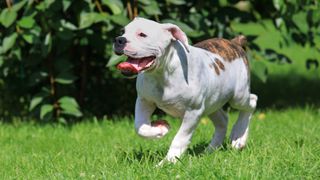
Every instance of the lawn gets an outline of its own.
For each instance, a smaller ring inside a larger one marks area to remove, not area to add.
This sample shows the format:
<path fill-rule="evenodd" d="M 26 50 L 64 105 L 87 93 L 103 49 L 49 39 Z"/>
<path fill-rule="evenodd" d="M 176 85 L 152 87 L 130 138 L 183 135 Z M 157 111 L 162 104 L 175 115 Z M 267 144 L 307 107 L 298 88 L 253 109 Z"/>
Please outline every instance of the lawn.
<path fill-rule="evenodd" d="M 56 124 L 42 125 L 30 122 L 26 123 L 17 121 L 9 124 L 0 122 L 0 179 L 7 179 L 110 179 L 223 179 L 320 179 L 320 110 L 315 108 L 307 108 L 301 109 L 297 108 L 280 111 L 268 110 L 256 112 L 252 120 L 249 141 L 247 148 L 241 151 L 232 150 L 228 145 L 212 154 L 204 154 L 203 150 L 211 138 L 213 127 L 207 118 L 202 119 L 198 127 L 189 150 L 176 165 L 166 165 L 160 169 L 154 166 L 163 158 L 172 139 L 179 126 L 179 121 L 167 117 L 172 126 L 171 132 L 161 140 L 148 140 L 138 137 L 134 132 L 132 118 L 125 118 L 121 121 L 99 120 L 100 121 L 90 120 L 68 126 Z M 231 112 L 230 121 L 234 122 L 237 114 Z"/>

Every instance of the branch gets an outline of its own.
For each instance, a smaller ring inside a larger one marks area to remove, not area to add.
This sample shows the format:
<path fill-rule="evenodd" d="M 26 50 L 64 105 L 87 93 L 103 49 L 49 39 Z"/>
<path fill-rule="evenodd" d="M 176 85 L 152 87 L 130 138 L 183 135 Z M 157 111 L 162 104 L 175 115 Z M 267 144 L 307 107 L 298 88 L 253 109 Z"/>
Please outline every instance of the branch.
<path fill-rule="evenodd" d="M 130 0 L 127 0 L 127 9 L 130 20 L 134 19 L 133 18 L 133 14 L 131 5 Z"/>
<path fill-rule="evenodd" d="M 95 0 L 95 4 L 98 9 L 100 13 L 105 13 L 103 10 L 101 5 L 99 1 L 97 0 Z"/>
<path fill-rule="evenodd" d="M 11 8 L 13 3 L 12 0 L 6 0 L 7 7 L 10 8 Z"/>

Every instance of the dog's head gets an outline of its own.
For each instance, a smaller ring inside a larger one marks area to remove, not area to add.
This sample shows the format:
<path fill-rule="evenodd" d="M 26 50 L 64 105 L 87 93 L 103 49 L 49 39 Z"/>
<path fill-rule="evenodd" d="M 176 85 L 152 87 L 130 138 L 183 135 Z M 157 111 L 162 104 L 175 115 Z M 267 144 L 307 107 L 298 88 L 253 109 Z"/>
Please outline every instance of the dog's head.
<path fill-rule="evenodd" d="M 124 54 L 124 55 L 128 56 L 128 60 L 117 65 L 117 67 L 124 75 L 129 76 L 133 76 L 141 72 L 146 71 L 151 71 L 159 66 L 161 57 L 164 55 L 165 51 L 170 44 L 172 40 L 179 40 L 184 46 L 188 51 L 188 41 L 186 36 L 184 32 L 177 26 L 169 23 L 165 24 L 161 24 L 150 20 L 138 17 L 136 18 L 126 26 L 125 26 L 123 34 L 115 39 L 114 44 L 114 50 L 116 54 L 120 55 Z"/>

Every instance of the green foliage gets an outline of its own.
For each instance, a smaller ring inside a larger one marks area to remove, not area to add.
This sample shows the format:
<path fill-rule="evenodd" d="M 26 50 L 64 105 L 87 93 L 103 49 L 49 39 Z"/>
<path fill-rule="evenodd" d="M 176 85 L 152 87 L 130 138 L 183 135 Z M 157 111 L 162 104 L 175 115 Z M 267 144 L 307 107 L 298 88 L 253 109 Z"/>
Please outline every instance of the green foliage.
<path fill-rule="evenodd" d="M 58 101 L 62 110 L 62 113 L 67 114 L 78 117 L 81 117 L 82 115 L 81 111 L 79 110 L 79 106 L 75 99 L 71 97 L 65 96 L 63 97 L 61 97 Z"/>
<path fill-rule="evenodd" d="M 100 98 L 111 88 L 101 86 L 108 86 L 108 80 L 113 74 L 105 69 L 106 61 L 112 53 L 112 37 L 117 36 L 119 27 L 113 22 L 116 16 L 121 16 L 121 21 L 125 24 L 129 22 L 122 2 L 117 0 L 107 1 L 76 1 L 72 0 L 54 1 L 50 0 L 38 1 L 29 1 L 25 0 L 14 4 L 1 4 L 0 25 L 1 30 L 0 53 L 0 80 L 4 83 L 0 84 L 1 99 L 0 115 L 11 116 L 25 114 L 36 115 L 42 120 L 51 120 L 61 118 L 80 118 L 83 114 L 83 107 L 93 107 L 87 110 L 89 114 L 93 113 L 99 115 L 106 114 L 102 110 L 93 106 L 99 98 L 106 102 L 110 95 Z M 105 92 L 93 94 L 98 88 Z M 109 93 L 113 96 L 118 93 Z M 12 111 L 13 106 L 16 111 Z"/>
<path fill-rule="evenodd" d="M 0 53 L 3 54 L 7 52 L 7 51 L 11 49 L 16 42 L 17 37 L 18 37 L 17 33 L 13 32 L 15 33 L 12 33 L 12 34 L 8 36 L 3 39 L 3 44 L 2 44 Z"/>
<path fill-rule="evenodd" d="M 236 35 L 243 34 L 248 37 L 248 51 L 255 76 L 263 82 L 267 82 L 268 62 L 287 64 L 295 61 L 290 54 L 282 51 L 283 48 L 290 48 L 294 46 L 313 49 L 317 56 L 305 58 L 308 68 L 317 67 L 320 44 L 320 38 L 318 30 L 320 25 L 319 2 L 312 0 L 302 1 L 298 0 L 284 1 L 275 0 L 271 2 L 264 0 L 236 1 L 230 0 L 208 1 L 202 0 L 198 1 L 170 0 L 158 2 L 154 0 L 145 0 L 139 1 L 135 4 L 130 1 L 112 0 L 88 0 L 84 1 L 68 0 L 55 1 L 51 0 L 33 1 L 23 0 L 19 1 L 0 2 L 0 116 L 8 117 L 23 115 L 30 115 L 39 117 L 43 120 L 79 118 L 84 114 L 100 116 L 132 110 L 135 96 L 134 87 L 134 81 L 120 79 L 121 75 L 117 71 L 114 66 L 125 58 L 115 56 L 112 51 L 112 43 L 114 38 L 120 34 L 120 29 L 125 25 L 136 15 L 163 22 L 171 22 L 177 24 L 186 32 L 192 43 L 214 37 L 232 38 Z"/>

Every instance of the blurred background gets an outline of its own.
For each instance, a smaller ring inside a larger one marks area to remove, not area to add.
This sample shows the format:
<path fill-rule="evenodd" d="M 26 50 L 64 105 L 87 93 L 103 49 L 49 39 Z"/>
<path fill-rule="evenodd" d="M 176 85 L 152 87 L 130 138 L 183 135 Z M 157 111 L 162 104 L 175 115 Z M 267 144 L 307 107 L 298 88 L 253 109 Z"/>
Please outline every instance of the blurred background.
<path fill-rule="evenodd" d="M 121 116 L 133 114 L 134 104 L 136 96 L 135 79 L 124 79 L 114 66 L 125 58 L 114 55 L 112 48 L 113 39 L 120 35 L 120 29 L 136 16 L 145 17 L 160 22 L 170 22 L 178 25 L 189 36 L 190 45 L 208 38 L 216 37 L 231 38 L 242 33 L 248 40 L 247 50 L 252 73 L 252 91 L 259 96 L 258 108 L 263 109 L 269 108 L 280 109 L 295 107 L 312 107 L 319 108 L 320 102 L 320 70 L 319 66 L 320 52 L 320 6 L 318 0 L 247 0 L 242 1 L 232 0 L 164 0 L 160 1 L 152 0 L 4 0 L 0 2 L 0 121 L 10 121 L 15 118 L 26 120 L 32 119 L 42 122 L 56 122 L 79 121 L 86 117 Z"/>

